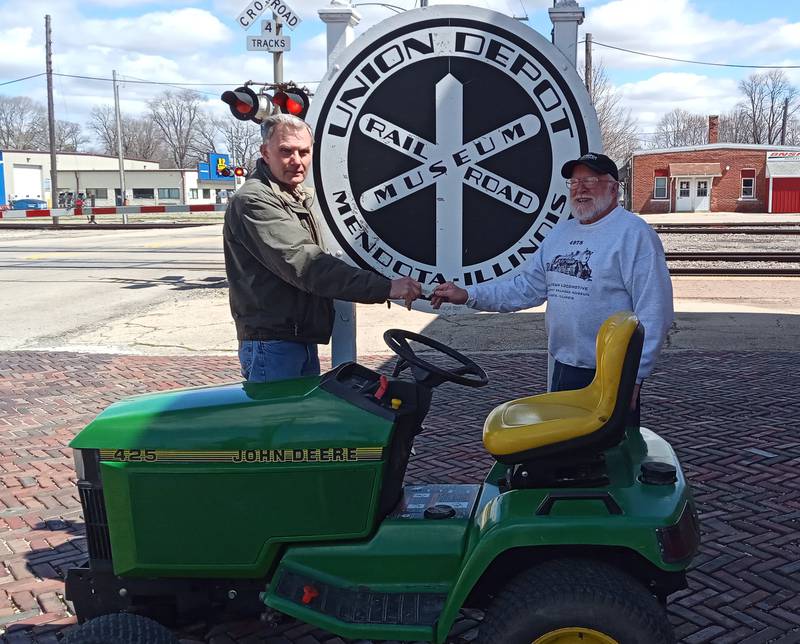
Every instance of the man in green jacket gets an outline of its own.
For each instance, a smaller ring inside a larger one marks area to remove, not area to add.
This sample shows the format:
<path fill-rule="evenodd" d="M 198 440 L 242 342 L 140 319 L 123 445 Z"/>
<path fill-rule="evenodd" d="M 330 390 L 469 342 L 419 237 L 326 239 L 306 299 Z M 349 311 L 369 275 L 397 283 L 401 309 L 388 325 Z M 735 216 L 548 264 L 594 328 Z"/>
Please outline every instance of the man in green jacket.
<path fill-rule="evenodd" d="M 321 239 L 310 211 L 313 194 L 302 185 L 312 161 L 313 133 L 307 123 L 293 116 L 281 114 L 270 117 L 263 122 L 264 141 L 255 172 L 229 201 L 224 221 L 224 251 L 231 310 L 236 325 L 242 375 L 247 381 L 264 382 L 321 373 L 316 345 L 329 343 L 333 325 L 333 299 L 367 303 L 379 303 L 391 299 L 403 299 L 408 307 L 421 293 L 420 283 L 408 277 L 391 280 L 370 271 L 355 268 L 325 252 L 320 246 Z"/>

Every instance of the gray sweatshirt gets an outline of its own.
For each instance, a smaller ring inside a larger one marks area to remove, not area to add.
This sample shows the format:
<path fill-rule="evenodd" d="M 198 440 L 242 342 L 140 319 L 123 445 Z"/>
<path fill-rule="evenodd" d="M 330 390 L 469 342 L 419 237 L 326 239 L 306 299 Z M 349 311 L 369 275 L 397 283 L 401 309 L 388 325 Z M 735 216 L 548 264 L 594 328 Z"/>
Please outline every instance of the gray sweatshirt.
<path fill-rule="evenodd" d="M 573 218 L 560 223 L 546 237 L 539 250 L 515 276 L 467 288 L 469 299 L 467 304 L 479 310 L 505 312 L 533 307 L 547 301 L 546 319 L 549 352 L 559 362 L 578 367 L 595 368 L 596 351 L 595 346 L 596 335 L 603 321 L 616 312 L 627 310 L 636 313 L 645 330 L 644 346 L 637 378 L 638 383 L 650 375 L 673 319 L 672 287 L 661 242 L 654 230 L 643 220 L 620 206 L 597 222 L 583 225 Z"/>

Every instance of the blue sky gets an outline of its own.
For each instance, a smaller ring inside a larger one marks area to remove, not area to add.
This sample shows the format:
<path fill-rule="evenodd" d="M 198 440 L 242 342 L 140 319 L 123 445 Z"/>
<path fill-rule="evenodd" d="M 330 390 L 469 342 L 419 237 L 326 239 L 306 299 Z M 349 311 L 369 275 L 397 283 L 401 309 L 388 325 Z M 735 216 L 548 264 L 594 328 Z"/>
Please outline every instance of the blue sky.
<path fill-rule="evenodd" d="M 208 109 L 224 115 L 225 106 L 217 99 L 222 90 L 248 79 L 272 80 L 271 56 L 245 50 L 245 34 L 256 35 L 255 26 L 246 32 L 234 21 L 248 0 L 25 0 L 0 0 L 0 83 L 44 71 L 44 14 L 52 14 L 56 72 L 109 78 L 115 68 L 123 79 L 143 79 L 174 83 L 210 83 L 196 88 L 208 99 Z M 661 56 L 732 64 L 800 66 L 800 2 L 789 0 L 762 2 L 726 0 L 585 0 L 586 17 L 578 38 L 591 31 L 594 41 Z M 595 46 L 593 59 L 603 61 L 608 77 L 644 133 L 652 131 L 661 115 L 677 107 L 700 113 L 727 112 L 739 99 L 737 83 L 755 70 L 685 64 L 644 57 Z M 325 69 L 325 29 L 315 12 L 330 0 L 287 0 L 304 21 L 293 33 L 293 50 L 285 56 L 285 77 L 305 84 L 320 79 Z M 59 77 L 55 80 L 57 118 L 83 122 L 92 106 L 112 104 L 111 83 Z M 512 15 L 529 14 L 528 25 L 549 37 L 548 0 L 468 0 L 472 4 Z M 125 83 L 120 91 L 125 112 L 143 112 L 147 101 L 165 88 L 160 86 Z M 26 95 L 45 103 L 45 77 L 0 86 L 0 95 Z M 393 13 L 384 7 L 364 7 L 358 33 Z M 786 69 L 789 78 L 800 87 L 800 69 Z M 411 8 L 415 0 L 391 0 L 392 4 Z"/>

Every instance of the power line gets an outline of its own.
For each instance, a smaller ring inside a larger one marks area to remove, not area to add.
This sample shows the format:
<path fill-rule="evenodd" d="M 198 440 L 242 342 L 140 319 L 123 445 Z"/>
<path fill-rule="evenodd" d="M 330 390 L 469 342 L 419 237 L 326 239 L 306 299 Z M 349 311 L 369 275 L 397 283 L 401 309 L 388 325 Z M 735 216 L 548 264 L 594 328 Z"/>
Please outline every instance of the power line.
<path fill-rule="evenodd" d="M 34 78 L 40 77 L 45 75 L 45 72 L 36 74 L 4 82 L 0 83 L 0 86 L 2 86 L 15 83 Z"/>
<path fill-rule="evenodd" d="M 624 48 L 607 44 L 592 39 L 593 44 L 615 50 L 637 55 L 669 61 L 708 66 L 754 69 L 800 69 L 800 65 L 754 65 L 734 64 L 692 60 L 663 56 Z"/>

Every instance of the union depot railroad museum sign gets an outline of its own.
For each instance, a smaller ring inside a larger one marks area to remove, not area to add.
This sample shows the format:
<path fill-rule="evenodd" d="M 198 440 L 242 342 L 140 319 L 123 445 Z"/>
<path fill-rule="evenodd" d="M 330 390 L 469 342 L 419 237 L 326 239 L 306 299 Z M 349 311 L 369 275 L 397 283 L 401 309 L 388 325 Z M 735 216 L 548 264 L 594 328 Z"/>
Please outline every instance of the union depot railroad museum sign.
<path fill-rule="evenodd" d="M 472 285 L 514 272 L 537 248 L 548 231 L 569 213 L 567 188 L 559 172 L 563 163 L 601 145 L 596 116 L 578 74 L 559 51 L 535 31 L 504 15 L 472 7 L 439 6 L 409 11 L 382 22 L 358 38 L 335 62 L 319 89 L 309 119 L 315 126 L 316 146 L 313 173 L 318 213 L 326 223 L 329 244 L 353 263 L 391 277 L 408 275 L 426 284 L 452 280 L 461 285 Z"/>

